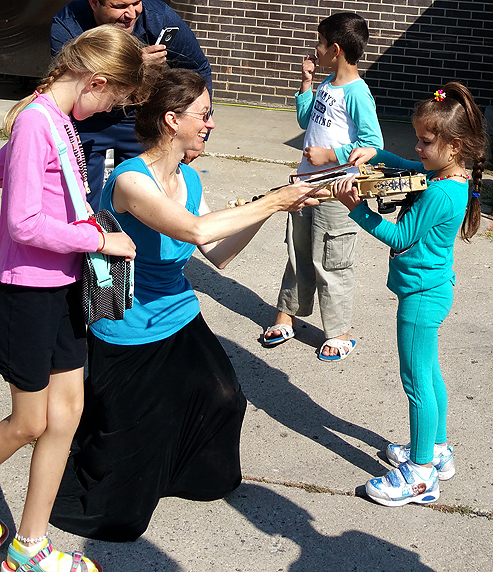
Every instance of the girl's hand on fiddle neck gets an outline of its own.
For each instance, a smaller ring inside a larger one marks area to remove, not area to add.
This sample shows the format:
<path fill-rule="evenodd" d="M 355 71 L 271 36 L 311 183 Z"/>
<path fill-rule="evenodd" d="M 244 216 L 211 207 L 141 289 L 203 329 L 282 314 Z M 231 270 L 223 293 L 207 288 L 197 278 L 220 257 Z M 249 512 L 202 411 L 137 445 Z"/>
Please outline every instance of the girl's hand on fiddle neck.
<path fill-rule="evenodd" d="M 334 183 L 332 192 L 335 197 L 351 211 L 362 203 L 364 201 L 359 196 L 357 187 L 352 184 L 356 176 L 357 175 L 352 175 L 352 176 L 336 180 Z"/>

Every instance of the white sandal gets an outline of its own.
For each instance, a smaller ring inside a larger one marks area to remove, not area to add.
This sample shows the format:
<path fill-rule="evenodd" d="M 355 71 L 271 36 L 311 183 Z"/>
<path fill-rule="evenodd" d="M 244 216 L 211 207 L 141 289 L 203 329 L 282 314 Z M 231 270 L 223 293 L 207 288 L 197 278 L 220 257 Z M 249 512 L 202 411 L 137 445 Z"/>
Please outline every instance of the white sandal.
<path fill-rule="evenodd" d="M 289 340 L 295 336 L 296 332 L 290 325 L 286 324 L 277 324 L 267 328 L 264 333 L 263 339 L 264 345 L 269 346 L 276 345 L 282 342 Z M 272 332 L 277 330 L 281 331 L 281 335 L 273 337 L 267 338 L 266 339 L 265 334 Z"/>
<path fill-rule="evenodd" d="M 320 349 L 318 354 L 318 358 L 324 361 L 339 361 L 345 359 L 351 353 L 355 346 L 356 342 L 353 340 L 342 340 L 338 338 L 332 338 L 325 341 L 322 345 Z M 339 353 L 338 355 L 331 355 L 327 356 L 322 354 L 324 347 L 333 347 L 337 349 Z"/>

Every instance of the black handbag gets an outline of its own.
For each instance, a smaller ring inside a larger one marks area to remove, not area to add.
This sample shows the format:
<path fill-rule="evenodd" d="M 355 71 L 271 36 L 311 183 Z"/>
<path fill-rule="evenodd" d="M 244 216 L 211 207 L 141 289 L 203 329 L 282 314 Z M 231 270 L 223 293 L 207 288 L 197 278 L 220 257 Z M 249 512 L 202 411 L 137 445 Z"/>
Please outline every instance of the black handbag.
<path fill-rule="evenodd" d="M 91 324 L 103 318 L 114 320 L 123 319 L 125 310 L 131 308 L 133 304 L 134 276 L 134 266 L 133 261 L 126 261 L 124 257 L 105 255 L 98 253 L 86 253 L 82 281 L 82 302 L 86 324 Z M 105 232 L 122 232 L 121 226 L 112 214 L 106 210 L 102 210 L 94 215 L 95 220 Z"/>
<path fill-rule="evenodd" d="M 134 278 L 134 262 L 125 261 L 124 257 L 105 255 L 99 252 L 85 254 L 82 284 L 82 302 L 86 324 L 91 324 L 103 318 L 114 320 L 123 319 L 125 309 L 131 308 L 133 304 Z M 51 132 L 57 147 L 62 168 L 78 221 L 74 224 L 85 222 L 90 218 L 83 200 L 69 159 L 67 155 L 67 146 L 61 138 L 48 112 L 39 103 L 31 103 L 28 107 L 36 109 L 43 113 L 49 121 Z M 102 232 L 124 232 L 116 219 L 107 209 L 90 216 Z"/>

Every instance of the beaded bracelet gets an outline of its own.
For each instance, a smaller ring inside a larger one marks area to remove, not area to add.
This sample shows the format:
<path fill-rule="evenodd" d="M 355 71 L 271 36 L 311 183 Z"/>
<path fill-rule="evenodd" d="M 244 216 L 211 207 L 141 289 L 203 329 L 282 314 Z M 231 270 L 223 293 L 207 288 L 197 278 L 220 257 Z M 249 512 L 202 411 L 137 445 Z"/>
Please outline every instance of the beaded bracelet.
<path fill-rule="evenodd" d="M 14 538 L 26 544 L 36 544 L 46 539 L 47 539 L 47 534 L 44 535 L 38 538 L 31 539 L 30 537 L 25 537 L 16 533 Z"/>

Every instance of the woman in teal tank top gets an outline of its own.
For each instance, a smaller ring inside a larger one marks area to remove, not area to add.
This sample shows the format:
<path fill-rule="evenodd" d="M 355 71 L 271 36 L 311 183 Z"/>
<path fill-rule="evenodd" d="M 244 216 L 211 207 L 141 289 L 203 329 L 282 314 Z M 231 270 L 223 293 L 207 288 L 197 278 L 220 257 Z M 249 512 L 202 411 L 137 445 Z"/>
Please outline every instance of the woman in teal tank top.
<path fill-rule="evenodd" d="M 216 267 L 223 268 L 245 247 L 261 226 L 274 212 L 318 204 L 319 200 L 307 196 L 310 186 L 300 183 L 283 188 L 245 206 L 212 213 L 206 204 L 197 172 L 181 162 L 186 151 L 201 152 L 207 132 L 214 127 L 211 102 L 202 76 L 189 70 L 177 69 L 165 71 L 149 101 L 136 117 L 136 135 L 148 150 L 116 167 L 103 190 L 101 207 L 110 210 L 136 245 L 134 305 L 121 321 L 99 320 L 89 331 L 89 376 L 86 381 L 84 413 L 51 518 L 55 526 L 82 536 L 111 541 L 134 540 L 145 531 L 159 498 L 173 496 L 205 501 L 221 498 L 240 484 L 239 438 L 246 402 L 227 354 L 201 317 L 198 301 L 182 270 L 197 246 Z"/>

